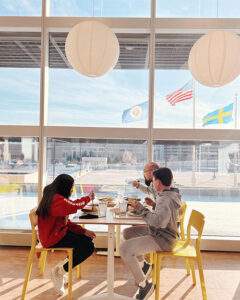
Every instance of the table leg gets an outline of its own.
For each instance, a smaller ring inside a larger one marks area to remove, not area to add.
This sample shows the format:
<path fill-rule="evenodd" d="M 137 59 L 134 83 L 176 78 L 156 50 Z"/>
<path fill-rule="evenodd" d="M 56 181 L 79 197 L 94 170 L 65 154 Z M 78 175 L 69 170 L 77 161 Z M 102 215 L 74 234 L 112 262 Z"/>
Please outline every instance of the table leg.
<path fill-rule="evenodd" d="M 120 257 L 119 250 L 120 241 L 121 233 L 121 227 L 120 225 L 116 225 L 116 249 L 114 253 L 115 258 L 116 257 Z M 98 250 L 97 255 L 108 255 L 108 252 L 106 251 L 99 251 Z"/>
<path fill-rule="evenodd" d="M 82 297 L 77 300 L 95 300 L 99 299 L 106 300 L 129 300 L 133 299 L 126 296 L 119 295 L 114 293 L 114 225 L 109 224 L 108 227 L 108 250 L 107 271 L 107 293 L 92 296 L 88 297 Z"/>

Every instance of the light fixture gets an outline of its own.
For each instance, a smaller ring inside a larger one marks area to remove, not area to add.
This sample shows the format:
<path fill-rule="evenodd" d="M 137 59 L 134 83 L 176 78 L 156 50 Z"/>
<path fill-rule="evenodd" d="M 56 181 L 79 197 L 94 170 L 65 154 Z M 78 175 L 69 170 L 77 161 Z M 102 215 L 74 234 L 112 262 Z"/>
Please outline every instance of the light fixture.
<path fill-rule="evenodd" d="M 74 69 L 80 73 L 87 76 L 92 77 L 98 77 L 103 75 L 113 69 L 117 62 L 119 57 L 119 43 L 117 38 L 114 32 L 110 28 L 103 24 L 97 21 L 85 21 L 78 24 L 71 29 L 67 37 L 65 47 L 66 55 L 68 60 Z"/>
<path fill-rule="evenodd" d="M 204 85 L 212 87 L 217 87 L 222 86 L 230 82 L 236 78 L 240 73 L 240 40 L 239 36 L 229 31 L 223 30 L 218 30 L 216 31 L 210 32 L 198 39 L 193 46 L 190 52 L 188 61 L 189 69 L 191 72 L 193 77 L 199 82 Z"/>

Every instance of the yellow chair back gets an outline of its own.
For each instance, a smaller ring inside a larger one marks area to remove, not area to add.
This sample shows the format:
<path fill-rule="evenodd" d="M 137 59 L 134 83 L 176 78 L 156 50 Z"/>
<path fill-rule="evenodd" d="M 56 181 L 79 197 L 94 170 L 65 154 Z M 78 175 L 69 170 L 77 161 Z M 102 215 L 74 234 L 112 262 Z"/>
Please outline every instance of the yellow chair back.
<path fill-rule="evenodd" d="M 180 209 L 180 215 L 179 219 L 180 225 L 180 236 L 182 240 L 185 240 L 184 224 L 184 222 L 187 206 L 186 202 L 183 199 L 182 201 L 182 205 Z"/>

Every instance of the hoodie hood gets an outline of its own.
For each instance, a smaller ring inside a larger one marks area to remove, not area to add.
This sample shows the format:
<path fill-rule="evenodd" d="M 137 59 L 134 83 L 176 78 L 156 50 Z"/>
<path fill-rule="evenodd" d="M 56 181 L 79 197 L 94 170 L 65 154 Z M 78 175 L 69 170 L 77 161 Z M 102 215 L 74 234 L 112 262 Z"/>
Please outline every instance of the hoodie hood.
<path fill-rule="evenodd" d="M 159 199 L 162 199 L 164 201 L 163 199 L 168 198 L 172 203 L 175 209 L 179 209 L 182 205 L 181 199 L 181 195 L 179 194 L 179 190 L 176 188 L 172 188 L 169 190 L 163 190 L 162 192 L 158 192 Z"/>

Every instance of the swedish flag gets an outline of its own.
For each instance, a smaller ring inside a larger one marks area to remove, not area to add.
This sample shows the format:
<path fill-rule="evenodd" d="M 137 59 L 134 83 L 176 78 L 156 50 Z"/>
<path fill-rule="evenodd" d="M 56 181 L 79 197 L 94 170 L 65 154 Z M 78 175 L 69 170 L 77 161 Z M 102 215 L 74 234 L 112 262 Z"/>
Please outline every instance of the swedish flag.
<path fill-rule="evenodd" d="M 203 127 L 210 124 L 219 124 L 228 123 L 232 121 L 233 121 L 232 116 L 233 107 L 233 103 L 229 105 L 214 111 L 204 116 L 202 125 Z"/>
<path fill-rule="evenodd" d="M 148 115 L 148 101 L 141 103 L 123 111 L 122 116 L 122 123 L 125 123 L 138 121 L 146 119 Z"/>

